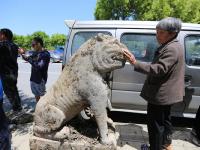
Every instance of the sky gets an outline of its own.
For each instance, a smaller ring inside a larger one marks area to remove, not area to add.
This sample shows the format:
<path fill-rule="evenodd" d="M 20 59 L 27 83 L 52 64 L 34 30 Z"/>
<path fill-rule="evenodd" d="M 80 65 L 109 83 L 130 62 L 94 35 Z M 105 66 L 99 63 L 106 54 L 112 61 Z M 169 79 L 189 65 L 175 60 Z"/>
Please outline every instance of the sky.
<path fill-rule="evenodd" d="M 67 26 L 64 24 L 64 20 L 94 20 L 94 13 L 96 5 L 96 0 L 1 0 L 0 6 L 0 28 L 8 28 L 12 30 L 14 34 L 21 35 L 29 35 L 37 31 L 42 31 L 49 35 L 57 33 L 63 34 L 67 34 L 68 30 Z"/>

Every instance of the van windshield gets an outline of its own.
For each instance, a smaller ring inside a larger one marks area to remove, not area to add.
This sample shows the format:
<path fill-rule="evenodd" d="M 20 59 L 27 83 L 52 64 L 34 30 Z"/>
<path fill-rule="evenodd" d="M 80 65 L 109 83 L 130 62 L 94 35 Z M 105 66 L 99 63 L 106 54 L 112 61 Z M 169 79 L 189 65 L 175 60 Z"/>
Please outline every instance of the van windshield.
<path fill-rule="evenodd" d="M 138 60 L 141 60 L 147 62 L 151 62 L 153 58 L 155 52 L 158 46 L 158 43 L 156 39 L 156 35 L 150 34 L 144 34 L 128 33 L 124 33 L 121 38 L 121 42 L 126 45 L 129 50 L 133 53 Z"/>
<path fill-rule="evenodd" d="M 185 42 L 186 62 L 188 65 L 199 66 L 200 66 L 200 35 L 190 35 L 185 38 Z"/>
<path fill-rule="evenodd" d="M 72 53 L 72 54 L 78 50 L 83 43 L 84 43 L 91 38 L 95 36 L 99 33 L 108 34 L 106 35 L 111 35 L 111 33 L 107 32 L 98 32 L 94 31 L 96 32 L 77 32 L 74 37 L 72 44 L 72 49 L 71 47 Z"/>

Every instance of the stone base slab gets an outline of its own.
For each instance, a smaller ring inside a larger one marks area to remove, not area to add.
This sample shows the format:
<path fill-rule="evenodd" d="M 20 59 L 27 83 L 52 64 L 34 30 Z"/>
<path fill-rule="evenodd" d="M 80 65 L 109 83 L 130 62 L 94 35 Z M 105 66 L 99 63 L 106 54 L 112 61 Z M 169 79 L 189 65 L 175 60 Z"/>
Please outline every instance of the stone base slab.
<path fill-rule="evenodd" d="M 84 144 L 84 141 L 69 142 L 63 142 L 55 141 L 47 139 L 37 137 L 32 135 L 29 140 L 30 144 L 30 150 L 115 150 L 118 148 L 114 146 L 109 146 L 100 144 L 92 145 Z"/>

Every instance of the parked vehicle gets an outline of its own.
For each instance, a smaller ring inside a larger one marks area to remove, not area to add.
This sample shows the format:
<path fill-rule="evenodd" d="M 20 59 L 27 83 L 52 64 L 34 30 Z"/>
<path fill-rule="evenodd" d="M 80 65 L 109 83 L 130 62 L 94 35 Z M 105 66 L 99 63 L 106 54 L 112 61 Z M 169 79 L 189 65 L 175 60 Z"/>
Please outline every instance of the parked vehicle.
<path fill-rule="evenodd" d="M 51 52 L 50 53 L 51 57 L 51 61 L 54 62 L 62 62 L 63 61 L 63 57 L 64 49 L 63 47 L 57 47 L 56 49 Z"/>
<path fill-rule="evenodd" d="M 66 20 L 65 23 L 69 28 L 69 32 L 64 51 L 63 66 L 67 63 L 69 59 L 76 51 L 82 44 L 92 37 L 100 33 L 108 34 L 116 38 L 121 42 L 125 44 L 131 52 L 135 55 L 136 59 L 144 62 L 151 63 L 154 53 L 158 45 L 156 38 L 156 30 L 155 28 L 158 22 L 152 21 L 72 21 Z M 184 101 L 175 105 L 172 109 L 175 116 L 188 116 L 187 114 L 193 113 L 194 114 L 197 110 L 200 104 L 200 37 L 200 24 L 182 23 L 182 29 L 179 34 L 178 39 L 181 43 L 184 48 L 185 52 L 185 94 Z M 140 97 L 140 94 L 146 75 L 136 72 L 130 64 L 131 63 L 127 62 L 124 68 L 113 71 L 108 79 L 111 79 L 107 82 L 109 82 L 111 89 L 111 95 L 110 99 L 114 111 L 135 111 L 146 112 L 146 101 Z"/>

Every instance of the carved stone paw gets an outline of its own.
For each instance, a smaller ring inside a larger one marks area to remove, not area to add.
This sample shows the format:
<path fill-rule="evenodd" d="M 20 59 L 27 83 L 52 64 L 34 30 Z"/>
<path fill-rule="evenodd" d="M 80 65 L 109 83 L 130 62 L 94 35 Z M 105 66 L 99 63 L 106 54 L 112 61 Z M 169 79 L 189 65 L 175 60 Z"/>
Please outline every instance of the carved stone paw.
<path fill-rule="evenodd" d="M 61 128 L 63 129 L 61 130 L 54 135 L 54 138 L 57 139 L 65 139 L 69 136 L 70 132 L 69 128 L 65 126 L 66 127 Z"/>
<path fill-rule="evenodd" d="M 107 121 L 109 128 L 110 126 L 112 130 L 115 131 L 116 131 L 116 129 L 115 124 L 111 118 L 108 118 Z"/>
<path fill-rule="evenodd" d="M 109 133 L 107 137 L 106 138 L 102 138 L 100 139 L 100 143 L 104 145 L 112 145 L 117 146 L 117 135 L 116 137 L 115 133 Z"/>

